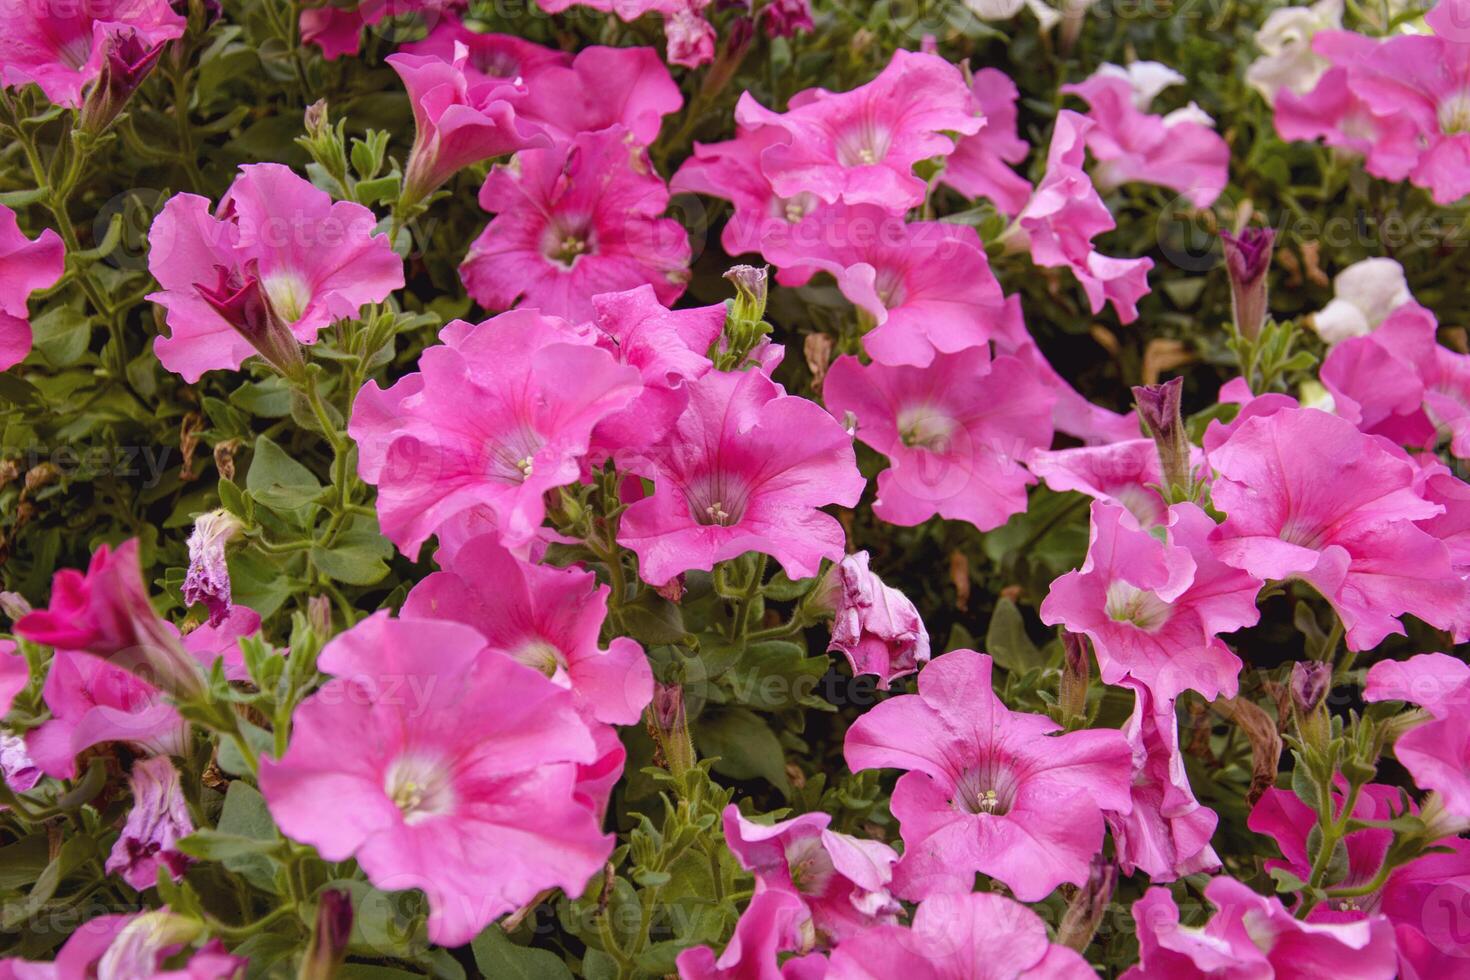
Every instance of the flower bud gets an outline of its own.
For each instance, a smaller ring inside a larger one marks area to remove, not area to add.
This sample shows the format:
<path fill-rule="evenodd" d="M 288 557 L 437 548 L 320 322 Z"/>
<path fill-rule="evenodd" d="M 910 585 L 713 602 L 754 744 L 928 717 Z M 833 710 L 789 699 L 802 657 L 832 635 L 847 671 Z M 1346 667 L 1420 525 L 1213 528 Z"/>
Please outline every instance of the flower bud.
<path fill-rule="evenodd" d="M 251 344 L 262 357 L 288 379 L 300 378 L 305 368 L 298 341 L 288 326 L 274 310 L 253 268 L 243 273 L 216 265 L 217 283 L 211 287 L 197 282 L 194 287 L 203 300 Z"/>
<path fill-rule="evenodd" d="M 1269 228 L 1246 228 L 1238 237 L 1225 231 L 1221 234 L 1232 291 L 1235 327 L 1240 336 L 1254 340 L 1258 336 L 1268 316 L 1268 273 L 1274 249 L 1275 231 Z"/>
<path fill-rule="evenodd" d="M 321 98 L 307 107 L 304 114 L 304 127 L 306 135 L 296 140 L 328 174 L 341 185 L 344 195 L 347 190 L 347 155 L 340 127 L 334 127 L 330 121 L 327 100 Z"/>
<path fill-rule="evenodd" d="M 1093 858 L 1087 883 L 1076 893 L 1068 905 L 1058 929 L 1058 943 L 1080 952 L 1090 944 L 1113 896 L 1118 876 L 1118 865 L 1100 855 Z"/>
<path fill-rule="evenodd" d="M 1137 386 L 1132 389 L 1138 414 L 1156 443 L 1165 490 L 1171 498 L 1177 487 L 1187 498 L 1193 492 L 1193 475 L 1190 460 L 1190 444 L 1181 411 L 1183 378 L 1175 378 L 1165 383 L 1146 386 Z"/>
<path fill-rule="evenodd" d="M 18 593 L 6 591 L 0 591 L 0 613 L 13 622 L 17 621 L 32 611 L 32 607 L 26 599 Z"/>
<path fill-rule="evenodd" d="M 314 595 L 307 601 L 307 616 L 308 624 L 314 633 L 324 640 L 331 637 L 333 633 L 332 609 L 330 599 L 324 595 Z"/>
<path fill-rule="evenodd" d="M 298 980 L 333 980 L 344 961 L 354 918 L 354 913 L 350 896 L 345 890 L 327 889 L 319 895 L 315 924 L 310 945 L 307 950 L 298 973 Z"/>
<path fill-rule="evenodd" d="M 1331 731 L 1330 722 L 1325 706 L 1326 697 L 1330 689 L 1333 670 L 1331 664 L 1315 661 L 1293 663 L 1290 679 L 1290 692 L 1294 714 L 1300 735 L 1305 743 L 1319 749 L 1325 747 Z"/>
<path fill-rule="evenodd" d="M 81 131 L 94 135 L 103 133 L 122 111 L 131 96 L 155 66 L 164 48 L 162 42 L 147 49 L 133 29 L 123 28 L 107 35 L 101 75 L 88 91 L 80 111 L 79 126 Z"/>
<path fill-rule="evenodd" d="M 1060 680 L 1059 701 L 1063 723 L 1069 723 L 1075 719 L 1080 720 L 1086 717 L 1086 701 L 1090 678 L 1090 656 L 1088 640 L 1085 635 L 1063 631 L 1064 662 Z"/>
<path fill-rule="evenodd" d="M 683 688 L 679 685 L 657 683 L 648 712 L 648 727 L 658 749 L 665 767 L 676 777 L 680 777 L 695 765 L 695 754 L 688 724 Z"/>
<path fill-rule="evenodd" d="M 763 320 L 768 298 L 768 269 L 764 266 L 759 268 L 747 265 L 739 265 L 731 268 L 724 274 L 724 278 L 733 284 L 737 293 L 731 313 L 732 319 L 749 322 L 758 322 Z"/>

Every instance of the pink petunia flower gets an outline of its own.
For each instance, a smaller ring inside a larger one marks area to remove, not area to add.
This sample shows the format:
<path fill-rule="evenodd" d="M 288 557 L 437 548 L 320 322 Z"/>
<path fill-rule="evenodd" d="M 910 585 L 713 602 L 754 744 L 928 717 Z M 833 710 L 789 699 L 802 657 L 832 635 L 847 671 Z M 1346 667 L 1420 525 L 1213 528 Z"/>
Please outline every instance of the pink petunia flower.
<path fill-rule="evenodd" d="M 758 369 L 733 373 L 713 372 L 688 385 L 690 403 L 665 441 L 648 453 L 648 474 L 654 479 L 655 493 L 632 504 L 623 516 L 618 541 L 638 554 L 643 580 L 660 586 L 686 570 L 711 570 L 715 564 L 755 550 L 774 557 L 793 580 L 817 574 L 822 559 L 836 560 L 843 554 L 844 532 L 836 519 L 818 509 L 826 505 L 855 506 L 864 487 L 850 439 L 839 423 L 809 400 L 788 395 Z"/>
<path fill-rule="evenodd" d="M 1143 684 L 1129 679 L 1123 685 L 1133 689 L 1135 701 L 1134 711 L 1122 729 L 1133 751 L 1132 809 L 1127 814 L 1104 813 L 1114 840 L 1117 860 L 1124 875 L 1140 869 L 1155 882 L 1171 882 L 1181 877 L 1219 869 L 1220 861 L 1210 842 L 1218 823 L 1218 814 L 1198 802 L 1189 783 L 1181 751 L 1177 717 L 1173 700 L 1155 699 Z"/>
<path fill-rule="evenodd" d="M 28 792 L 36 786 L 45 775 L 30 756 L 24 737 L 0 728 L 0 776 L 12 791 L 20 793 Z"/>
<path fill-rule="evenodd" d="M 601 722 L 625 725 L 636 723 L 653 695 L 652 672 L 639 643 L 626 637 L 614 637 L 604 650 L 598 640 L 607 612 L 608 586 L 597 586 L 592 572 L 527 563 L 506 551 L 492 536 L 480 536 L 461 546 L 445 571 L 433 573 L 413 587 L 403 606 L 405 618 L 446 619 L 475 627 L 490 647 L 550 677 L 559 686 L 570 688 L 580 710 Z"/>
<path fill-rule="evenodd" d="M 1121 507 L 1099 501 L 1093 503 L 1089 551 L 1083 567 L 1058 577 L 1040 608 L 1042 622 L 1085 634 L 1093 641 L 1104 683 L 1119 684 L 1130 678 L 1140 683 L 1160 702 L 1170 702 L 1185 690 L 1195 690 L 1208 699 L 1236 695 L 1241 661 L 1217 636 L 1256 624 L 1259 618 L 1256 600 L 1262 581 L 1223 562 L 1213 555 L 1209 538 L 1217 525 L 1200 507 L 1187 503 L 1171 506 L 1167 522 L 1150 531 L 1138 527 Z"/>
<path fill-rule="evenodd" d="M 1153 264 L 1150 258 L 1125 259 L 1103 256 L 1095 251 L 1091 240 L 1115 227 L 1114 220 L 1083 168 L 1087 137 L 1095 123 L 1069 109 L 1059 112 L 1048 155 L 1046 172 L 1026 206 L 1021 210 L 1011 233 L 1024 240 L 1034 262 L 1041 267 L 1068 267 L 1082 286 L 1094 315 L 1110 300 L 1123 324 L 1137 319 L 1137 301 L 1149 292 L 1147 273 Z"/>
<path fill-rule="evenodd" d="M 1265 580 L 1303 579 L 1330 601 L 1346 628 L 1347 644 L 1354 650 L 1372 649 L 1387 635 L 1404 632 L 1397 618 L 1405 612 L 1445 629 L 1461 614 L 1466 586 L 1455 573 L 1447 547 L 1412 522 L 1437 516 L 1443 508 L 1424 499 L 1415 489 L 1415 466 L 1376 438 L 1359 432 L 1349 421 L 1317 410 L 1284 407 L 1272 414 L 1247 417 L 1220 446 L 1206 446 L 1215 477 L 1212 483 L 1212 503 L 1229 517 L 1210 537 L 1216 554 L 1224 562 Z"/>
<path fill-rule="evenodd" d="M 393 54 L 386 59 L 403 81 L 414 112 L 415 138 L 404 177 L 403 196 L 408 201 L 422 201 L 463 167 L 531 147 L 548 146 L 552 141 L 541 129 L 518 117 L 515 104 L 526 90 L 519 78 L 506 81 L 489 77 L 469 69 L 469 50 L 464 44 L 455 44 L 452 60 L 433 55 Z"/>
<path fill-rule="evenodd" d="M 939 180 L 971 198 L 984 197 L 990 199 L 1001 213 L 1010 216 L 1019 213 L 1031 196 L 1031 184 L 1010 168 L 1029 156 L 1030 145 L 1017 134 L 1019 91 L 1012 80 L 999 69 L 987 67 L 974 72 L 971 92 L 984 118 L 984 126 L 975 134 L 961 138 L 946 162 Z"/>
<path fill-rule="evenodd" d="M 528 79 L 540 69 L 549 65 L 568 66 L 573 62 L 573 53 L 547 47 L 513 35 L 483 32 L 470 28 L 453 9 L 444 11 L 424 37 L 398 46 L 397 53 L 418 56 L 432 56 L 446 62 L 455 62 L 461 44 L 466 54 L 461 69 L 468 78 L 476 77 L 507 83 Z"/>
<path fill-rule="evenodd" d="M 766 825 L 747 820 L 732 803 L 723 812 L 724 839 L 742 866 L 755 874 L 759 889 L 785 892 L 798 896 L 809 911 L 816 942 L 827 947 L 876 925 L 896 922 L 902 907 L 886 892 L 898 855 L 887 845 L 875 840 L 864 840 L 829 830 L 830 815 L 818 811 Z"/>
<path fill-rule="evenodd" d="M 777 954 L 803 946 L 803 933 L 810 929 L 810 913 L 801 897 L 788 890 L 767 889 L 756 892 L 741 915 L 732 937 L 718 957 L 708 945 L 683 950 L 676 959 L 680 980 L 810 980 L 808 975 L 797 973 L 799 966 L 790 960 L 784 967 L 777 963 Z"/>
<path fill-rule="evenodd" d="M 373 29 L 390 41 L 396 39 L 400 32 L 409 33 L 413 28 L 396 26 L 400 23 L 417 21 L 433 28 L 441 17 L 448 17 L 461 0 L 359 0 L 350 7 L 330 5 L 306 8 L 301 11 L 299 23 L 302 42 L 320 47 L 324 59 L 333 60 L 359 51 L 363 29 Z"/>
<path fill-rule="evenodd" d="M 17 644 L 9 640 L 0 640 L 0 718 L 4 717 L 10 710 L 16 696 L 26 688 L 30 679 L 29 666 L 25 658 L 19 654 Z"/>
<path fill-rule="evenodd" d="M 166 756 L 156 756 L 136 762 L 130 774 L 130 785 L 133 803 L 122 832 L 105 863 L 108 874 L 118 874 L 134 889 L 141 891 L 156 885 L 158 868 L 165 867 L 173 881 L 180 881 L 191 860 L 175 848 L 176 842 L 194 832 L 194 828 L 173 762 Z"/>
<path fill-rule="evenodd" d="M 1470 704 L 1470 665 L 1444 654 L 1435 653 L 1415 656 L 1404 662 L 1385 661 L 1375 664 L 1369 671 L 1363 697 L 1366 702 L 1401 700 L 1420 705 L 1431 719 L 1402 734 L 1394 743 L 1394 754 L 1421 788 L 1439 794 L 1447 811 L 1464 820 L 1470 820 L 1470 719 L 1465 708 Z"/>
<path fill-rule="evenodd" d="M 902 977 L 914 980 L 1091 980 L 1097 973 L 1071 948 L 1051 943 L 1044 920 L 1025 905 L 998 894 L 976 893 L 932 896 L 919 903 L 910 928 L 891 925 L 872 928 L 840 944 L 832 956 L 825 980 L 880 980 Z"/>
<path fill-rule="evenodd" d="M 98 915 L 76 926 L 51 962 L 36 962 L 10 958 L 0 959 L 0 978 L 7 980 L 85 980 L 89 978 L 119 978 L 146 977 L 152 980 L 239 980 L 249 963 L 245 958 L 232 955 L 217 938 L 203 941 L 205 926 L 197 918 L 177 915 L 165 907 L 140 913 Z"/>
<path fill-rule="evenodd" d="M 863 551 L 843 557 L 830 574 L 835 578 L 836 606 L 829 650 L 840 650 L 847 658 L 854 674 L 874 674 L 880 690 L 887 690 L 892 680 L 915 672 L 930 658 L 930 639 L 918 611 L 904 594 L 888 585 L 869 569 L 869 554 Z"/>
<path fill-rule="evenodd" d="M 666 55 L 669 62 L 693 69 L 714 59 L 717 38 L 714 29 L 705 18 L 704 11 L 712 0 L 537 0 L 540 7 L 550 13 L 561 13 L 574 6 L 584 6 L 592 9 L 615 14 L 625 22 L 630 22 L 646 14 L 657 13 L 662 17 L 667 46 Z"/>
<path fill-rule="evenodd" d="M 537 671 L 486 649 L 483 636 L 458 622 L 391 619 L 380 612 L 332 640 L 321 653 L 320 669 L 335 676 L 297 709 L 289 746 L 281 760 L 262 759 L 258 783 L 281 832 L 315 847 L 328 862 L 355 858 L 373 884 L 387 890 L 421 889 L 429 896 L 429 939 L 445 947 L 465 944 L 496 918 L 523 905 L 545 888 L 558 887 L 575 897 L 609 856 L 614 841 L 600 833 L 594 813 L 576 796 L 577 764 L 595 760 L 594 738 L 575 710 L 571 694 Z"/>
<path fill-rule="evenodd" d="M 619 48 L 591 45 L 580 50 L 567 64 L 548 63 L 536 67 L 525 75 L 527 91 L 517 107 L 522 117 L 541 126 L 557 140 L 572 141 L 581 133 L 622 125 L 645 147 L 656 141 L 664 118 L 683 107 L 683 95 L 654 49 L 643 47 Z"/>
<path fill-rule="evenodd" d="M 979 236 L 972 227 L 944 222 L 908 222 L 873 205 L 822 208 L 801 224 L 790 226 L 788 236 L 770 235 L 762 244 L 762 254 L 782 270 L 782 283 L 794 285 L 812 271 L 830 272 L 843 294 L 871 318 L 876 326 L 863 336 L 863 346 L 881 364 L 927 366 L 937 354 L 951 354 L 984 344 L 1002 330 L 1004 296 L 990 268 Z"/>
<path fill-rule="evenodd" d="M 991 360 L 984 346 L 951 354 L 939 354 L 927 368 L 862 365 L 852 356 L 840 357 L 830 368 L 822 390 L 829 410 L 839 418 L 850 411 L 858 421 L 857 438 L 889 458 L 892 466 L 879 475 L 874 513 L 886 522 L 911 527 L 937 514 L 947 519 L 968 521 L 983 531 L 993 529 L 1026 508 L 1026 487 L 1035 482 L 1019 461 L 1052 440 L 1051 395 L 1021 362 L 1009 356 Z"/>
<path fill-rule="evenodd" d="M 170 333 L 155 340 L 155 351 L 165 367 L 192 383 L 208 370 L 233 370 L 254 353 L 274 354 L 280 344 L 314 343 L 319 330 L 337 320 L 356 316 L 363 305 L 381 301 L 404 284 L 402 261 L 391 249 L 386 236 L 373 234 L 378 219 L 366 208 L 352 202 L 333 202 L 329 195 L 280 164 L 246 164 L 212 215 L 206 198 L 186 193 L 173 196 L 154 220 L 149 233 L 149 270 L 163 288 L 146 297 L 165 308 Z M 269 317 L 240 319 L 225 308 L 238 297 L 243 302 L 247 297 Z M 266 319 L 285 328 L 283 337 L 251 334 L 253 328 L 267 329 Z"/>
<path fill-rule="evenodd" d="M 855 721 L 846 734 L 845 757 L 853 772 L 881 767 L 908 770 L 898 781 L 891 802 L 906 848 L 896 874 L 894 892 L 916 900 L 940 893 L 971 891 L 976 871 L 998 879 L 1023 901 L 1041 900 L 1062 882 L 1085 883 L 1092 857 L 1102 848 L 1104 829 L 1103 809 L 1125 814 L 1130 811 L 1131 748 L 1117 730 L 1091 730 L 1055 735 L 1061 727 L 1044 716 L 1011 712 L 992 691 L 990 656 L 962 649 L 934 659 L 919 674 L 918 693 L 884 700 Z"/>
<path fill-rule="evenodd" d="M 505 310 L 519 303 L 579 322 L 593 317 L 592 296 L 651 284 L 661 303 L 670 304 L 684 292 L 691 252 L 687 232 L 678 221 L 661 217 L 669 203 L 668 189 L 632 133 L 616 126 L 598 132 L 579 134 L 574 141 L 549 148 L 527 150 L 492 170 L 479 195 L 480 206 L 497 215 L 472 245 L 459 271 L 471 296 L 488 309 Z"/>
<path fill-rule="evenodd" d="M 1413 184 L 1429 189 L 1437 204 L 1451 204 L 1470 192 L 1470 37 L 1464 27 L 1470 20 L 1470 3 L 1465 0 L 1441 0 L 1425 16 L 1425 22 L 1435 33 L 1392 36 L 1353 60 L 1348 67 L 1348 87 L 1379 117 L 1402 117 L 1413 124 L 1420 153 L 1408 177 Z"/>
<path fill-rule="evenodd" d="M 1137 525 L 1146 528 L 1164 523 L 1168 518 L 1168 506 L 1157 491 L 1162 481 L 1157 447 L 1152 439 L 1132 439 L 1100 446 L 1089 446 L 1052 451 L 1043 450 L 1032 453 L 1026 460 L 1026 466 L 1054 492 L 1079 492 L 1096 500 L 1109 502 L 1124 508 Z"/>
<path fill-rule="evenodd" d="M 1470 356 L 1449 350 L 1436 342 L 1437 323 L 1432 313 L 1412 301 L 1398 308 L 1367 336 L 1349 338 L 1335 345 L 1321 364 L 1320 378 L 1333 399 L 1335 413 L 1355 422 L 1365 432 L 1380 435 L 1402 445 L 1432 450 L 1444 435 L 1449 440 L 1451 453 L 1460 458 L 1470 458 Z"/>
<path fill-rule="evenodd" d="M 72 108 L 81 107 L 84 90 L 101 76 L 112 39 L 129 34 L 142 46 L 150 49 L 182 36 L 187 22 L 164 0 L 91 0 L 85 3 L 51 3 L 40 0 L 23 0 L 7 6 L 6 29 L 0 36 L 0 86 L 17 90 L 28 84 L 37 84 L 51 103 Z"/>
<path fill-rule="evenodd" d="M 1182 926 L 1178 907 L 1167 888 L 1152 888 L 1132 906 L 1141 950 L 1141 962 L 1123 973 L 1124 980 L 1187 980 L 1227 976 L 1292 978 L 1333 977 L 1342 980 L 1391 980 L 1396 974 L 1395 942 L 1391 924 L 1381 915 L 1350 923 L 1309 923 L 1296 919 L 1277 898 L 1259 895 L 1234 879 L 1222 876 L 1210 880 L 1204 895 L 1218 909 L 1206 924 L 1199 928 Z"/>
<path fill-rule="evenodd" d="M 407 554 L 416 555 L 423 542 L 451 520 L 471 510 L 482 510 L 509 548 L 527 545 L 545 518 L 545 492 L 578 480 L 595 425 L 636 398 L 642 387 L 637 369 L 619 364 L 588 335 L 533 310 L 517 310 L 474 325 L 457 320 L 440 330 L 441 344 L 430 347 L 420 356 L 419 369 L 384 391 L 371 381 L 358 395 L 348 431 L 359 447 L 360 477 L 378 488 L 377 508 L 384 533 Z"/>
<path fill-rule="evenodd" d="M 786 137 L 761 151 L 761 169 L 779 196 L 789 199 L 807 191 L 827 203 L 871 204 L 897 214 L 923 202 L 927 184 L 912 172 L 917 162 L 954 153 L 955 143 L 949 132 L 968 136 L 979 131 L 984 123 L 959 70 L 938 56 L 899 49 L 879 76 L 858 88 L 838 94 L 818 89 L 797 96 L 786 113 L 777 113 L 761 106 L 747 91 L 736 106 L 736 123 L 748 129 L 771 127 Z"/>
<path fill-rule="evenodd" d="M 23 360 L 32 348 L 32 335 L 29 323 L 28 298 L 33 292 L 51 287 L 62 278 L 65 267 L 65 250 L 60 236 L 52 229 L 46 228 L 33 240 L 27 238 L 19 228 L 15 213 L 8 207 L 0 204 L 0 284 L 0 352 L 0 370 L 7 369 Z"/>

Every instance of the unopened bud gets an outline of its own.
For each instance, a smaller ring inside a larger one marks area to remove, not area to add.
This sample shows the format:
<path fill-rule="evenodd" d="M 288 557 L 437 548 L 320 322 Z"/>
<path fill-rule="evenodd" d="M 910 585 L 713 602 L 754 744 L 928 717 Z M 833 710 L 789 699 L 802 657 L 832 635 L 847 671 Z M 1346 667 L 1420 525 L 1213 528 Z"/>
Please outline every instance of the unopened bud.
<path fill-rule="evenodd" d="M 332 635 L 333 629 L 331 603 L 326 595 L 316 595 L 309 598 L 307 605 L 307 620 L 311 630 L 324 640 Z"/>
<path fill-rule="evenodd" d="M 329 888 L 319 895 L 317 911 L 312 937 L 298 973 L 298 980 L 333 980 L 345 959 L 354 918 L 354 913 L 349 892 Z"/>
<path fill-rule="evenodd" d="M 733 284 L 737 292 L 732 313 L 734 319 L 749 322 L 760 322 L 764 317 L 768 296 L 768 268 L 740 265 L 731 268 L 723 276 Z"/>
<path fill-rule="evenodd" d="M 19 619 L 32 611 L 32 607 L 26 599 L 18 593 L 6 591 L 0 591 L 0 612 L 13 622 Z"/>
<path fill-rule="evenodd" d="M 1242 336 L 1253 340 L 1258 336 L 1268 316 L 1268 273 L 1274 251 L 1275 231 L 1269 228 L 1249 227 L 1238 236 L 1222 231 L 1221 235 L 1232 291 L 1234 319 L 1237 332 Z"/>
<path fill-rule="evenodd" d="M 96 135 L 105 131 L 122 111 L 133 93 L 152 70 L 162 53 L 164 46 L 161 42 L 149 48 L 140 40 L 136 31 L 130 28 L 123 28 L 107 35 L 104 44 L 104 57 L 100 75 L 88 91 L 79 115 L 79 128 L 84 132 Z"/>
<path fill-rule="evenodd" d="M 674 776 L 680 777 L 695 765 L 695 754 L 689 729 L 683 689 L 680 685 L 657 683 L 655 687 L 654 695 L 648 710 L 648 727 L 660 753 L 664 765 Z"/>
<path fill-rule="evenodd" d="M 1290 680 L 1290 692 L 1294 715 L 1300 736 L 1307 745 L 1320 749 L 1324 747 L 1331 733 L 1330 722 L 1325 706 L 1326 697 L 1330 689 L 1333 670 L 1331 664 L 1315 661 L 1293 663 Z"/>
<path fill-rule="evenodd" d="M 1087 883 L 1074 896 L 1068 906 L 1058 929 L 1058 943 L 1080 952 L 1090 944 L 1113 896 L 1118 876 L 1118 867 L 1116 863 L 1099 855 L 1092 860 Z"/>
<path fill-rule="evenodd" d="M 253 268 L 242 273 L 222 266 L 216 266 L 217 281 L 213 286 L 195 283 L 195 289 L 204 301 L 249 342 L 264 359 L 289 379 L 299 378 L 305 369 L 299 343 L 288 326 L 273 308 Z"/>
<path fill-rule="evenodd" d="M 1188 499 L 1193 493 L 1193 474 L 1190 460 L 1191 448 L 1182 414 L 1182 378 L 1175 378 L 1165 383 L 1132 388 L 1137 412 L 1156 444 L 1166 496 L 1174 503 L 1176 487 L 1183 499 Z"/>
<path fill-rule="evenodd" d="M 1090 654 L 1086 635 L 1063 631 L 1064 662 L 1060 680 L 1059 701 L 1064 725 L 1085 718 L 1087 696 L 1090 679 Z"/>

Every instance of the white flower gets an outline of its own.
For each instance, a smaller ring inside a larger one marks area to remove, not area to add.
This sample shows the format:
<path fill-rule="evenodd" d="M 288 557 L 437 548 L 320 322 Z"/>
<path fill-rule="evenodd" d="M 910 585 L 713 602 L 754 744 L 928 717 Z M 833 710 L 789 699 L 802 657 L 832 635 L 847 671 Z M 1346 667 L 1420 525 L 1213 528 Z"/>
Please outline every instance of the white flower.
<path fill-rule="evenodd" d="M 1099 67 L 1095 74 L 1099 76 L 1125 79 L 1132 88 L 1135 107 L 1146 112 L 1158 94 L 1167 88 L 1187 81 L 1183 75 L 1162 63 L 1151 61 L 1134 61 L 1125 67 L 1110 63 L 1105 63 Z"/>
<path fill-rule="evenodd" d="M 967 0 L 967 6 L 980 19 L 990 21 L 1008 19 L 1015 16 L 1025 5 L 1025 0 Z"/>
<path fill-rule="evenodd" d="M 1256 44 L 1264 54 L 1248 68 L 1246 79 L 1270 102 L 1280 88 L 1287 88 L 1299 95 L 1311 91 L 1330 64 L 1312 50 L 1311 41 L 1319 31 L 1340 28 L 1344 0 L 1320 0 L 1310 7 L 1287 7 L 1272 12 L 1255 36 Z"/>
<path fill-rule="evenodd" d="M 1332 345 L 1349 338 L 1368 334 L 1401 306 L 1413 300 L 1401 265 L 1391 258 L 1379 257 L 1360 261 L 1344 269 L 1334 280 L 1335 297 L 1327 306 L 1312 317 L 1312 325 L 1325 342 Z"/>

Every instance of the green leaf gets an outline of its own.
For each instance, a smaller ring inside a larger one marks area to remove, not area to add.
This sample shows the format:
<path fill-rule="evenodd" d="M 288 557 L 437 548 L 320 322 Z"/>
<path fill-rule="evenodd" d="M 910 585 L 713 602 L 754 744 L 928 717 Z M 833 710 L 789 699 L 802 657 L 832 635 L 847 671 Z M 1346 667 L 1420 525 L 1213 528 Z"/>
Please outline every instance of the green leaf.
<path fill-rule="evenodd" d="M 57 367 L 65 367 L 76 363 L 86 351 L 90 343 L 93 322 L 85 313 L 67 304 L 61 304 L 50 308 L 32 319 L 31 324 L 35 346 L 51 364 Z"/>
<path fill-rule="evenodd" d="M 241 779 L 229 783 L 216 831 L 221 836 L 276 844 L 278 837 L 274 822 L 259 791 Z M 223 855 L 219 859 L 226 869 L 240 874 L 257 887 L 268 892 L 276 892 L 275 877 L 276 862 L 257 851 L 243 851 L 237 854 Z"/>
<path fill-rule="evenodd" d="M 473 940 L 471 947 L 476 965 L 484 976 L 504 980 L 571 980 L 573 975 L 562 959 L 549 951 L 518 946 L 507 937 L 498 925 L 492 924 Z"/>
<path fill-rule="evenodd" d="M 764 778 L 789 798 L 790 784 L 785 769 L 785 756 L 780 742 L 765 720 L 747 708 L 734 708 L 701 717 L 695 725 L 695 740 L 702 756 L 718 758 L 713 767 L 718 772 L 736 779 Z"/>
<path fill-rule="evenodd" d="M 255 441 L 254 454 L 246 480 L 246 487 L 259 502 L 273 509 L 284 510 L 295 510 L 312 502 L 321 493 L 321 484 L 309 469 L 294 459 L 267 437 L 261 436 Z"/>
<path fill-rule="evenodd" d="M 0 929 L 13 930 L 40 911 L 53 897 L 64 878 L 92 858 L 97 852 L 96 842 L 89 836 L 79 835 L 65 839 L 56 858 L 47 864 L 24 899 L 7 905 L 0 912 Z"/>
<path fill-rule="evenodd" d="M 48 866 L 49 850 L 46 833 L 31 835 L 0 849 L 0 890 L 7 891 L 18 890 L 34 883 Z"/>
<path fill-rule="evenodd" d="M 221 833 L 215 830 L 205 828 L 177 841 L 176 846 L 180 852 L 202 859 L 223 862 L 228 860 L 265 854 L 275 849 L 277 842 Z"/>
<path fill-rule="evenodd" d="M 651 589 L 645 589 L 635 602 L 624 605 L 617 610 L 627 633 L 647 646 L 653 646 L 676 643 L 683 639 L 686 632 L 680 607 L 659 595 Z"/>
<path fill-rule="evenodd" d="M 986 650 L 1000 666 L 1011 672 L 1020 672 L 1045 666 L 1046 658 L 1027 634 L 1020 611 L 1013 601 L 1005 597 L 999 597 L 985 639 Z"/>
<path fill-rule="evenodd" d="M 393 555 L 393 545 L 368 521 L 356 521 L 350 529 L 339 536 L 336 544 L 330 550 L 317 546 L 311 548 L 311 557 L 316 567 L 336 581 L 359 586 L 375 585 L 385 577 L 389 570 L 385 560 Z"/>

